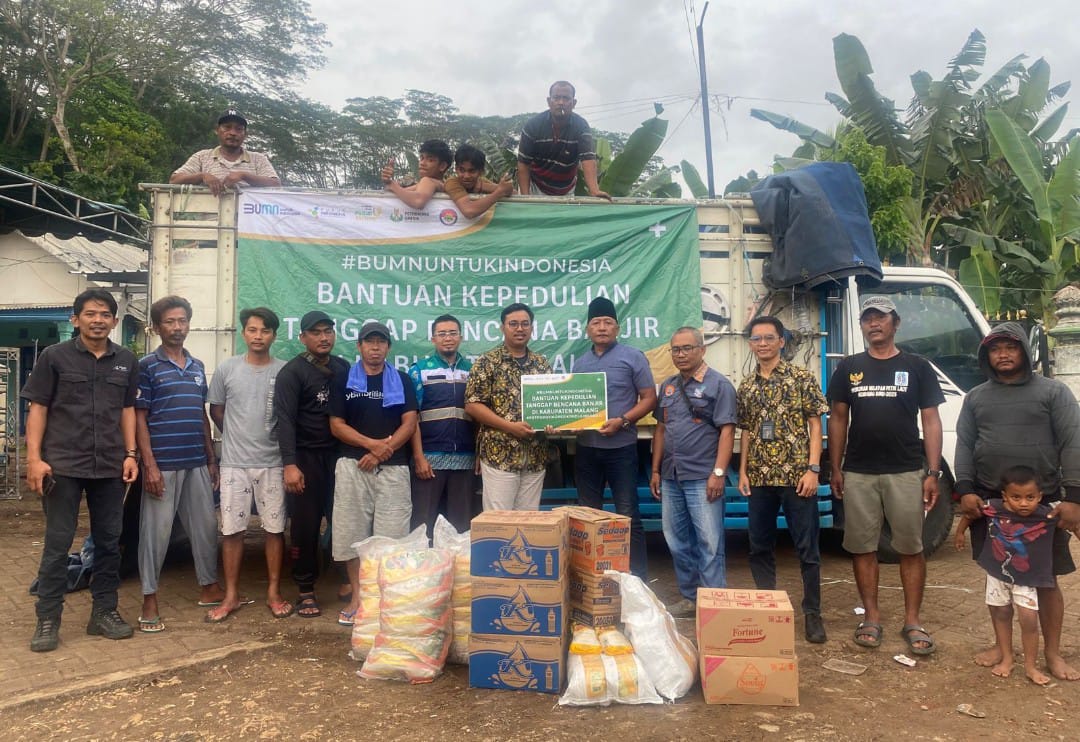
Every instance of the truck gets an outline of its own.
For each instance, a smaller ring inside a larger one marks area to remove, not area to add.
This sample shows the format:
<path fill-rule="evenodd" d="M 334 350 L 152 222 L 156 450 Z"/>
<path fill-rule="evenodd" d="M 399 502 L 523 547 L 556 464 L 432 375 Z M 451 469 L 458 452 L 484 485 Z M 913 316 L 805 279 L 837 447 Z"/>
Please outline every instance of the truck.
<path fill-rule="evenodd" d="M 885 266 L 882 283 L 865 290 L 853 276 L 810 289 L 769 290 L 762 276 L 774 247 L 749 198 L 698 200 L 617 199 L 611 204 L 592 199 L 515 197 L 474 220 L 465 219 L 445 196 L 437 196 L 422 210 L 412 210 L 385 193 L 253 188 L 216 197 L 200 187 L 144 184 L 152 199 L 149 302 L 173 293 L 187 297 L 195 307 L 187 348 L 205 363 L 209 375 L 224 359 L 238 352 L 237 314 L 243 306 L 258 302 L 277 310 L 284 320 L 273 352 L 286 358 L 297 352 L 298 318 L 307 309 L 322 308 L 338 319 L 339 341 L 334 351 L 353 361 L 352 344 L 362 320 L 386 321 L 404 340 L 394 343 L 390 361 L 402 368 L 429 351 L 427 325 L 451 303 L 449 289 L 439 302 L 442 269 L 465 272 L 460 285 L 466 319 L 462 353 L 475 356 L 498 344 L 498 307 L 512 299 L 542 298 L 548 309 L 536 307 L 539 321 L 546 313 L 575 312 L 580 322 L 568 318 L 563 336 L 548 339 L 544 322 L 538 322 L 534 342 L 561 342 L 550 356 L 557 371 L 569 371 L 574 353 L 589 347 L 581 329 L 588 297 L 604 288 L 604 253 L 581 259 L 580 272 L 546 276 L 525 289 L 509 287 L 525 268 L 560 254 L 575 255 L 584 225 L 597 224 L 600 232 L 616 234 L 632 221 L 657 239 L 681 230 L 692 252 L 689 261 L 659 259 L 648 242 L 638 243 L 629 261 L 612 253 L 610 264 L 642 262 L 641 292 L 617 282 L 607 288 L 617 305 L 653 307 L 624 318 L 623 337 L 645 349 L 658 382 L 673 371 L 665 346 L 678 321 L 703 328 L 707 362 L 737 384 L 755 366 L 742 332 L 749 318 L 763 314 L 777 315 L 791 331 L 785 351 L 789 359 L 811 370 L 824 387 L 840 358 L 864 350 L 857 313 L 861 294 L 888 294 L 902 318 L 897 340 L 902 349 L 924 355 L 934 366 L 946 399 L 940 410 L 944 431 L 944 471 L 937 503 L 925 519 L 924 542 L 928 554 L 945 540 L 953 523 L 952 466 L 956 422 L 964 393 L 983 379 L 977 360 L 979 343 L 990 327 L 972 300 L 948 273 L 933 268 Z M 488 257 L 489 263 L 469 263 L 465 257 L 447 258 L 455 242 L 444 242 L 440 225 L 466 235 L 503 227 L 507 255 L 543 238 L 566 247 L 538 249 L 531 264 Z M 573 439 L 560 441 L 560 461 L 548 471 L 543 500 L 545 508 L 574 499 L 572 473 Z M 649 495 L 646 472 L 651 427 L 639 425 L 641 462 L 640 495 L 646 530 L 659 530 L 659 506 Z M 843 529 L 843 503 L 831 497 L 826 474 L 818 491 L 821 527 Z M 288 223 L 304 224 L 314 237 L 297 239 L 290 249 L 276 251 L 261 232 Z M 746 530 L 746 502 L 729 479 L 725 500 L 727 530 Z M 424 268 L 414 246 L 388 254 L 386 244 L 423 245 L 435 241 L 425 254 L 439 256 L 422 279 L 411 283 L 409 267 Z M 364 230 L 382 221 L 387 236 L 371 241 Z M 884 533 L 879 554 L 888 561 L 896 558 Z M 649 314 L 667 313 L 667 324 Z M 554 336 L 563 331 L 550 321 Z"/>

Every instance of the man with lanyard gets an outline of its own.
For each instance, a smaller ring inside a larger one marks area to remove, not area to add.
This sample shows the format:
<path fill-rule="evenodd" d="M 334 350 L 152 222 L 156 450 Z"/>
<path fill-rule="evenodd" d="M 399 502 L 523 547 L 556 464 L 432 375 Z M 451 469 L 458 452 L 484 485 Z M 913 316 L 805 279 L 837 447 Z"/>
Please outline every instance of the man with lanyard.
<path fill-rule="evenodd" d="M 418 403 L 419 423 L 411 441 L 413 464 L 412 491 L 412 528 L 425 524 L 430 538 L 442 502 L 445 496 L 447 520 L 460 532 L 469 530 L 471 520 L 477 513 L 477 479 L 475 471 L 475 427 L 465 411 L 465 389 L 472 363 L 458 352 L 461 342 L 461 323 L 456 317 L 446 314 L 436 318 L 432 324 L 432 341 L 436 352 L 414 363 L 408 371 Z"/>
<path fill-rule="evenodd" d="M 218 540 L 213 492 L 218 486 L 219 473 L 205 404 L 208 388 L 203 363 L 183 347 L 189 332 L 192 309 L 188 300 L 178 296 L 167 296 L 154 302 L 149 309 L 152 326 L 161 339 L 161 346 L 140 360 L 139 390 L 136 402 L 137 438 L 143 467 L 143 488 L 140 513 L 138 561 L 144 601 L 139 619 L 140 631 L 153 634 L 164 629 L 156 597 L 158 582 L 177 515 L 190 541 L 200 590 L 199 606 L 216 606 L 226 596 L 217 576 Z"/>
<path fill-rule="evenodd" d="M 547 99 L 549 110 L 530 118 L 523 127 L 518 150 L 517 176 L 519 193 L 557 196 L 574 194 L 579 168 L 582 172 L 589 195 L 610 200 L 609 194 L 600 190 L 597 179 L 597 160 L 591 131 L 585 119 L 572 112 L 576 102 L 574 86 L 565 81 L 557 81 L 551 85 Z"/>
<path fill-rule="evenodd" d="M 31 652 L 45 652 L 57 649 L 68 574 L 68 553 L 75 536 L 82 494 L 85 490 L 94 547 L 94 568 L 91 582 L 92 610 L 86 633 L 119 640 L 131 637 L 134 632 L 117 611 L 124 488 L 138 477 L 134 405 L 137 391 L 138 365 L 134 353 L 108 339 L 118 322 L 116 300 L 107 290 L 95 288 L 82 292 L 74 300 L 71 321 L 77 334 L 74 339 L 47 347 L 40 353 L 20 396 L 30 403 L 26 421 L 27 485 L 40 495 L 46 523 L 38 578 L 37 625 L 30 643 Z"/>
<path fill-rule="evenodd" d="M 602 372 L 606 374 L 607 406 L 608 421 L 597 431 L 585 431 L 578 436 L 575 460 L 575 474 L 579 504 L 598 509 L 602 508 L 605 483 L 610 487 L 616 512 L 631 517 L 630 571 L 644 580 L 647 574 L 647 556 L 644 531 L 641 520 L 637 489 L 638 459 L 636 422 L 656 408 L 656 391 L 648 360 L 640 350 L 617 342 L 619 327 L 615 306 L 609 298 L 599 296 L 589 304 L 586 332 L 592 343 L 592 349 L 575 360 L 572 373 Z"/>
<path fill-rule="evenodd" d="M 220 143 L 217 147 L 196 152 L 170 176 L 169 182 L 175 184 L 206 185 L 216 197 L 226 189 L 241 183 L 251 186 L 262 187 L 281 186 L 281 181 L 266 155 L 248 150 L 243 146 L 247 133 L 247 120 L 236 111 L 231 109 L 219 117 L 215 131 Z"/>
<path fill-rule="evenodd" d="M 736 394 L 732 383 L 719 372 L 708 367 L 704 360 L 705 346 L 700 329 L 682 326 L 672 336 L 669 346 L 673 361 L 679 373 L 663 381 L 656 410 L 657 426 L 653 442 L 651 488 L 653 496 L 661 501 L 664 536 L 672 556 L 681 599 L 668 608 L 672 616 L 685 617 L 695 615 L 697 587 L 726 587 L 723 502 L 726 471 L 733 451 L 736 416 Z"/>
<path fill-rule="evenodd" d="M 503 308 L 501 315 L 503 344 L 487 352 L 476 361 L 467 381 L 465 410 L 479 426 L 478 451 L 483 481 L 483 510 L 538 510 L 550 449 L 544 434 L 533 429 L 522 419 L 521 396 L 521 375 L 551 373 L 551 368 L 544 356 L 535 353 L 527 347 L 532 335 L 534 314 L 526 304 L 515 303 Z"/>
<path fill-rule="evenodd" d="M 899 350 L 894 340 L 901 321 L 891 298 L 875 294 L 862 299 L 859 322 L 867 345 L 867 351 L 841 359 L 828 385 L 828 397 L 831 407 L 828 428 L 832 492 L 844 504 L 844 548 L 853 555 L 854 578 L 866 615 L 854 631 L 854 642 L 873 649 L 881 645 L 882 629 L 878 598 L 879 566 L 877 552 L 884 521 L 889 521 L 892 547 L 900 554 L 900 576 L 904 594 L 905 621 L 900 633 L 914 655 L 929 655 L 935 651 L 935 642 L 918 619 L 925 585 L 926 566 L 921 533 L 926 512 L 933 508 L 937 498 L 943 430 L 937 407 L 945 401 L 935 372 L 926 358 Z M 922 442 L 916 417 L 922 424 Z"/>
<path fill-rule="evenodd" d="M 469 144 L 463 144 L 455 151 L 455 174 L 443 183 L 444 191 L 466 218 L 476 218 L 494 206 L 496 202 L 511 195 L 513 191 L 513 185 L 507 174 L 497 183 L 483 177 L 486 165 L 486 157 L 483 151 Z M 469 198 L 471 194 L 477 194 L 482 196 L 476 199 Z"/>
<path fill-rule="evenodd" d="M 775 553 L 777 517 L 782 506 L 788 529 L 799 557 L 803 586 L 804 629 L 807 641 L 823 644 L 827 638 L 821 614 L 819 529 L 817 489 L 822 449 L 822 416 L 829 408 L 817 381 L 810 373 L 783 360 L 781 352 L 785 344 L 783 324 L 776 317 L 760 316 L 751 321 L 748 330 L 750 348 L 757 360 L 756 371 L 742 381 L 737 392 L 738 426 L 742 431 L 739 477 L 739 490 L 748 500 L 749 561 L 756 588 L 774 591 L 777 587 Z"/>
<path fill-rule="evenodd" d="M 334 470 L 338 453 L 337 441 L 330 432 L 328 410 L 332 381 L 337 374 L 346 374 L 350 366 L 345 360 L 332 354 L 336 338 L 334 322 L 324 311 L 313 310 L 301 317 L 299 338 L 306 350 L 288 362 L 278 373 L 275 384 L 274 405 L 286 496 L 286 505 L 290 518 L 290 549 L 293 577 L 299 592 L 296 613 L 304 618 L 313 618 L 322 614 L 313 588 L 319 575 L 319 550 L 322 519 L 331 517 L 333 505 Z M 343 587 L 348 583 L 342 574 Z"/>

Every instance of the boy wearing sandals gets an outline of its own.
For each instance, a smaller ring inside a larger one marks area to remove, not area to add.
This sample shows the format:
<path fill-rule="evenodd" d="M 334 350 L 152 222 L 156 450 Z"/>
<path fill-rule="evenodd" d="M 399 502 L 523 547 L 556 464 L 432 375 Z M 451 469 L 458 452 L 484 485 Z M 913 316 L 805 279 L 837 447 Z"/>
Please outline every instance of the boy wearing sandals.
<path fill-rule="evenodd" d="M 213 376 L 208 393 L 211 417 L 223 436 L 220 474 L 222 551 L 226 595 L 221 604 L 207 612 L 206 621 L 212 623 L 223 621 L 242 605 L 238 585 L 246 531 L 254 502 L 257 506 L 265 536 L 265 556 L 268 576 L 267 605 L 272 616 L 283 619 L 293 614 L 293 606 L 280 595 L 280 579 L 284 552 L 285 500 L 281 454 L 276 435 L 273 408 L 276 377 L 286 363 L 269 355 L 280 324 L 278 316 L 268 308 L 242 309 L 239 316 L 247 353 L 224 360 Z"/>
<path fill-rule="evenodd" d="M 852 554 L 854 577 L 865 611 L 865 620 L 855 629 L 854 642 L 873 649 L 881 645 L 882 628 L 878 596 L 879 566 L 877 552 L 884 522 L 890 523 L 892 548 L 900 554 L 900 574 L 904 595 L 904 625 L 900 632 L 912 654 L 924 656 L 935 652 L 935 641 L 920 623 L 919 614 L 927 575 L 922 542 L 923 515 L 937 503 L 943 430 L 937 407 L 945 400 L 935 373 L 926 358 L 899 350 L 894 340 L 901 321 L 894 303 L 888 296 L 870 295 L 861 302 L 860 325 L 868 350 L 841 360 L 830 381 L 827 395 L 831 405 L 828 433 L 832 492 L 845 505 L 844 548 Z M 922 441 L 918 423 L 922 424 Z"/>
<path fill-rule="evenodd" d="M 1041 502 L 1043 497 L 1035 470 L 1023 465 L 1010 467 L 1002 475 L 1000 499 L 991 499 L 983 508 L 987 535 L 977 561 L 987 571 L 985 597 L 993 625 L 1000 661 L 990 667 L 996 677 L 1009 677 L 1014 665 L 1012 638 L 1013 604 L 1019 619 L 1026 675 L 1035 684 L 1045 686 L 1052 678 L 1038 669 L 1039 629 L 1038 587 L 1050 587 L 1054 584 L 1051 553 L 1055 529 L 1050 507 Z M 965 533 L 972 521 L 966 514 L 958 522 L 954 545 L 959 551 L 964 547 Z"/>

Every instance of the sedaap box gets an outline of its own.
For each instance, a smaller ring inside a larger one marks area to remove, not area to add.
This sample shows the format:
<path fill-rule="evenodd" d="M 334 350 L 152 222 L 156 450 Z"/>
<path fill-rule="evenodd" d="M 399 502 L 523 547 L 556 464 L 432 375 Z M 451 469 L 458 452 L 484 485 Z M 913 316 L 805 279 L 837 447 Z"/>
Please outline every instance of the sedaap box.
<path fill-rule="evenodd" d="M 629 571 L 630 548 L 630 517 L 581 506 L 567 506 L 555 510 L 565 512 L 568 517 L 570 560 L 572 566 L 583 572 L 600 573 L 606 570 Z"/>
<path fill-rule="evenodd" d="M 786 592 L 781 591 L 699 588 L 697 598 L 697 635 L 699 651 L 702 655 L 713 655 L 779 657 L 794 658 L 794 612 Z"/>
<path fill-rule="evenodd" d="M 493 511 L 483 512 L 471 521 L 471 575 L 476 577 L 517 578 L 558 581 L 564 579 L 567 563 L 568 551 L 566 514 L 560 511 Z"/>
<path fill-rule="evenodd" d="M 532 637 L 471 634 L 469 641 L 469 687 L 495 689 L 522 690 L 558 694 L 561 690 L 564 678 L 566 658 L 566 646 L 562 637 Z"/>
<path fill-rule="evenodd" d="M 584 573 L 571 566 L 568 575 L 567 587 L 568 600 L 571 607 L 578 607 L 591 614 L 619 616 L 621 609 L 621 600 L 618 580 L 609 575 Z"/>
<path fill-rule="evenodd" d="M 700 659 L 701 679 L 705 702 L 709 704 L 737 704 L 791 706 L 799 706 L 798 663 L 793 657 L 759 657 L 713 656 L 702 654 Z"/>
<path fill-rule="evenodd" d="M 564 630 L 567 613 L 565 583 L 546 580 L 534 580 L 472 577 L 471 632 L 478 634 L 520 634 L 536 636 L 561 636 Z"/>

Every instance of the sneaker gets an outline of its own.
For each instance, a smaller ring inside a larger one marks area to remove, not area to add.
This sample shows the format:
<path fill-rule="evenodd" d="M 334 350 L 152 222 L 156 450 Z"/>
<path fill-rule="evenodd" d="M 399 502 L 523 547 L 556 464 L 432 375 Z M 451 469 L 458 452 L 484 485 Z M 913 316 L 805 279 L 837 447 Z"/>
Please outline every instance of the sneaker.
<path fill-rule="evenodd" d="M 696 615 L 696 601 L 684 598 L 666 608 L 672 617 L 681 618 L 692 617 Z"/>
<path fill-rule="evenodd" d="M 121 617 L 117 610 L 112 610 L 93 611 L 86 630 L 88 635 L 100 635 L 110 639 L 118 640 L 132 637 L 134 632 L 132 627 Z"/>
<path fill-rule="evenodd" d="M 824 625 L 820 614 L 814 613 L 807 613 L 805 616 L 805 636 L 807 641 L 812 643 L 821 644 L 827 642 L 827 637 Z"/>
<path fill-rule="evenodd" d="M 44 652 L 56 650 L 58 646 L 60 622 L 59 617 L 51 617 L 49 618 L 38 618 L 36 628 L 30 643 L 30 649 L 34 652 Z"/>

